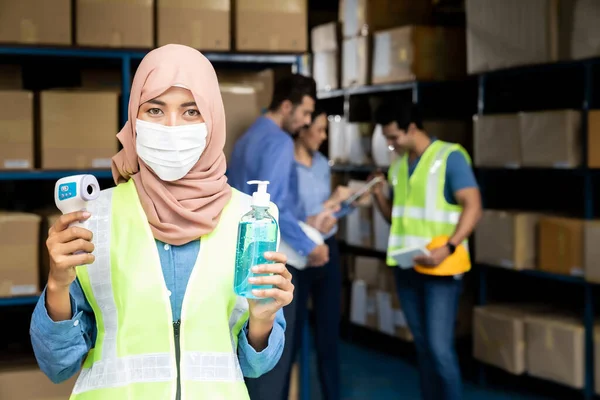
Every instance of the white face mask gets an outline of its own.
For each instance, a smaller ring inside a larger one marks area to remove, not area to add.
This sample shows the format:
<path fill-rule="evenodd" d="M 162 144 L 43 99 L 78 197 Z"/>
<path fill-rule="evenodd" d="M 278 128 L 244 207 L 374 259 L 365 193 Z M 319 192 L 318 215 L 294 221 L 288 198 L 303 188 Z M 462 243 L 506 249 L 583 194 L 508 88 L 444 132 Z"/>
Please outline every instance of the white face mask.
<path fill-rule="evenodd" d="M 137 137 L 136 142 L 137 154 L 157 175 L 162 181 L 175 181 L 185 176 L 198 161 L 206 147 L 207 127 L 205 123 L 176 126 L 166 126 L 137 119 L 136 124 Z"/>

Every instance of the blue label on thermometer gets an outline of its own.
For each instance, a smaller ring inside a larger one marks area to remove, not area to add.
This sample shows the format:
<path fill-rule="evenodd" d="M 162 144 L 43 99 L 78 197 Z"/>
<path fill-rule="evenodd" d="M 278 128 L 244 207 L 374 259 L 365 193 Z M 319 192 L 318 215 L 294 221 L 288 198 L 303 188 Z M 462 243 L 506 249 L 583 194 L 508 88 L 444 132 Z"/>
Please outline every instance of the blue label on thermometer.
<path fill-rule="evenodd" d="M 71 183 L 66 183 L 59 186 L 57 195 L 59 200 L 66 200 L 77 196 L 76 189 L 77 187 L 76 182 L 69 182 Z"/>

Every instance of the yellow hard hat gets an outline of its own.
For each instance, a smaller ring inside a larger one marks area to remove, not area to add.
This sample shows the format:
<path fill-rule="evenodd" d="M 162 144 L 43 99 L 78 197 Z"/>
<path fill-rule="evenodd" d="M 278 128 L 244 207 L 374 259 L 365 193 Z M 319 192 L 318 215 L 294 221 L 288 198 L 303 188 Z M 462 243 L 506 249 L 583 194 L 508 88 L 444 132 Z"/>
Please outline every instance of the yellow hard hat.
<path fill-rule="evenodd" d="M 415 265 L 415 270 L 420 273 L 429 275 L 444 276 L 449 276 L 468 272 L 471 268 L 470 256 L 464 245 L 460 244 L 456 248 L 455 252 L 442 261 L 438 266 L 433 266 Z M 441 235 L 432 239 L 432 241 L 425 247 L 430 251 L 436 248 L 442 247 L 446 245 L 450 238 L 448 235 Z"/>

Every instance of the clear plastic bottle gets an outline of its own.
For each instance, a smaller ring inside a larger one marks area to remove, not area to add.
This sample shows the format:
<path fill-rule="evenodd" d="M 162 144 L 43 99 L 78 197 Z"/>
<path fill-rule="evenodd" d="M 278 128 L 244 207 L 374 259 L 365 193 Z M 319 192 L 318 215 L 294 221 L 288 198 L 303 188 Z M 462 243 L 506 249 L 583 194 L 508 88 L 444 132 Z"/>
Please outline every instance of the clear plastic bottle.
<path fill-rule="evenodd" d="M 269 213 L 270 196 L 267 192 L 268 181 L 249 181 L 248 185 L 257 184 L 259 188 L 253 194 L 252 209 L 241 218 L 238 228 L 234 282 L 234 292 L 240 296 L 252 299 L 258 298 L 251 293 L 253 289 L 270 289 L 274 285 L 253 285 L 248 282 L 248 278 L 269 275 L 271 274 L 254 274 L 251 269 L 257 265 L 274 263 L 264 258 L 264 252 L 273 252 L 277 251 L 278 224 L 274 217 Z"/>

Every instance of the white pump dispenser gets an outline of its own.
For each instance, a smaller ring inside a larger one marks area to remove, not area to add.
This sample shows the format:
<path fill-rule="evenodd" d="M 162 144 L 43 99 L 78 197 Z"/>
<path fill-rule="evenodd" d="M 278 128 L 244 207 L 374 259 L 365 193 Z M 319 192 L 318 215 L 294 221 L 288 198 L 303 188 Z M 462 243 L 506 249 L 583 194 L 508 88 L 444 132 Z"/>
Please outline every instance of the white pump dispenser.
<path fill-rule="evenodd" d="M 261 207 L 268 208 L 270 204 L 270 195 L 267 191 L 267 187 L 270 182 L 266 181 L 253 180 L 246 183 L 249 185 L 257 185 L 257 191 L 254 192 L 252 196 L 252 206 L 257 207 Z"/>

